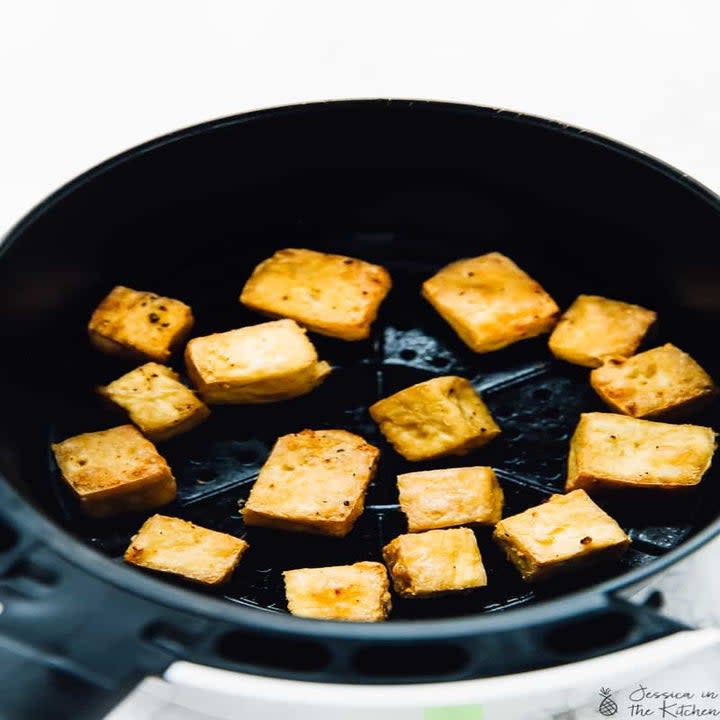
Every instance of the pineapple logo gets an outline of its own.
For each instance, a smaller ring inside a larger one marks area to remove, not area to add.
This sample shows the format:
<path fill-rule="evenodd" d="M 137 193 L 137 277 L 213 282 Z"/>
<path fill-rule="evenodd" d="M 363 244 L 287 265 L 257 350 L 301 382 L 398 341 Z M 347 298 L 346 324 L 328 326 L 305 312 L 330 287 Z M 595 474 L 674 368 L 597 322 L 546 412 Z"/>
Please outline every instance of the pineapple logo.
<path fill-rule="evenodd" d="M 611 689 L 603 687 L 600 691 L 600 693 L 602 700 L 599 706 L 598 710 L 601 715 L 608 717 L 615 715 L 618 711 L 618 707 L 616 703 L 612 698 L 611 693 L 612 693 Z"/>

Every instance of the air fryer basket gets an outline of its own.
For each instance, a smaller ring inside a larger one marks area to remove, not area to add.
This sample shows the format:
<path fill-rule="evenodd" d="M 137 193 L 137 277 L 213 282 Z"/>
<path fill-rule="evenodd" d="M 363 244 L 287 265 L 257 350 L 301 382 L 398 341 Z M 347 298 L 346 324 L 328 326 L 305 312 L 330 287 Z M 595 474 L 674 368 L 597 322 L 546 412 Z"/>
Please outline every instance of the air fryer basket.
<path fill-rule="evenodd" d="M 380 558 L 381 546 L 406 529 L 397 505 L 395 475 L 413 469 L 481 464 L 494 466 L 505 490 L 508 515 L 562 492 L 568 443 L 580 412 L 605 409 L 588 385 L 588 371 L 552 359 L 543 336 L 485 356 L 470 352 L 418 294 L 422 281 L 451 260 L 497 250 L 509 255 L 566 307 L 579 292 L 630 300 L 657 310 L 660 319 L 647 347 L 671 341 L 697 358 L 716 377 L 720 377 L 720 353 L 712 339 L 720 311 L 718 277 L 719 199 L 671 169 L 604 139 L 538 119 L 490 110 L 426 103 L 376 101 L 322 104 L 239 116 L 178 133 L 122 155 L 75 181 L 40 206 L 10 234 L 0 264 L 3 424 L 0 470 L 25 499 L 54 523 L 49 526 L 10 491 L 0 513 L 0 637 L 12 638 L 12 652 L 27 657 L 29 648 L 81 682 L 118 689 L 140 672 L 160 670 L 175 657 L 189 657 L 225 667 L 307 680 L 377 682 L 468 678 L 546 666 L 617 649 L 675 630 L 678 624 L 617 599 L 612 592 L 654 573 L 717 532 L 720 490 L 714 469 L 696 489 L 683 494 L 623 493 L 598 499 L 630 534 L 634 544 L 623 559 L 533 586 L 525 585 L 483 528 L 476 531 L 489 578 L 488 588 L 426 601 L 395 600 L 388 624 L 367 626 L 298 620 L 285 614 L 282 570 Z M 281 247 L 306 247 L 356 256 L 387 266 L 395 283 L 368 341 L 353 343 L 313 336 L 320 355 L 335 368 L 325 384 L 308 396 L 278 405 L 216 407 L 204 426 L 158 446 L 178 477 L 178 500 L 161 511 L 248 538 L 251 548 L 230 583 L 217 590 L 200 589 L 122 566 L 121 554 L 146 515 L 86 520 L 60 481 L 47 446 L 79 432 L 108 428 L 124 420 L 101 404 L 92 390 L 133 366 L 99 354 L 86 342 L 85 325 L 94 306 L 115 283 L 181 298 L 194 308 L 196 336 L 263 321 L 238 303 L 238 293 L 255 264 Z M 351 429 L 382 449 L 382 459 L 362 516 L 348 538 L 336 539 L 244 527 L 238 511 L 276 437 L 307 427 Z M 496 441 L 466 457 L 423 463 L 407 463 L 386 444 L 366 411 L 371 402 L 417 382 L 448 373 L 472 379 L 504 431 Z M 110 664 L 78 637 L 115 649 Z M 58 617 L 83 626 L 73 638 L 57 624 Z M 717 427 L 717 408 L 691 420 Z M 105 603 L 117 626 L 93 604 Z"/>

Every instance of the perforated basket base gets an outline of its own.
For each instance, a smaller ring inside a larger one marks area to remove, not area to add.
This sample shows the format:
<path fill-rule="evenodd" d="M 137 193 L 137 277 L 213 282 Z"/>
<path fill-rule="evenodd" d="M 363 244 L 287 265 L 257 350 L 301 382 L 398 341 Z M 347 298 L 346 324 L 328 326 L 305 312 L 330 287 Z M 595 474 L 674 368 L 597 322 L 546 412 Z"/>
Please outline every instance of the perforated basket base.
<path fill-rule="evenodd" d="M 506 493 L 505 516 L 543 502 L 551 493 L 563 491 L 568 443 L 580 412 L 604 409 L 588 384 L 588 370 L 554 360 L 547 349 L 547 336 L 525 341 L 493 354 L 479 355 L 470 352 L 418 294 L 419 286 L 438 266 L 388 262 L 395 285 L 367 342 L 350 343 L 313 335 L 320 356 L 335 367 L 326 383 L 308 396 L 279 404 L 252 406 L 216 406 L 205 425 L 157 447 L 170 463 L 178 480 L 178 501 L 159 510 L 219 530 L 246 537 L 251 546 L 230 583 L 219 589 L 196 591 L 216 594 L 234 602 L 278 612 L 286 611 L 282 574 L 285 569 L 352 563 L 361 560 L 381 560 L 381 547 L 407 528 L 397 504 L 396 474 L 413 470 L 470 465 L 489 465 L 494 467 Z M 348 537 L 339 539 L 245 527 L 238 512 L 277 436 L 305 428 L 344 428 L 359 434 L 383 450 L 378 473 L 368 492 L 365 511 Z M 716 507 L 715 477 L 707 477 L 699 488 L 682 494 L 626 493 L 597 499 L 630 534 L 633 545 L 621 561 L 590 568 L 533 587 L 525 584 L 491 539 L 489 527 L 475 530 L 488 576 L 487 588 L 421 601 L 394 599 L 392 619 L 448 617 L 500 610 L 589 586 L 659 557 L 689 536 L 708 501 Z M 493 443 L 464 457 L 449 457 L 430 463 L 407 463 L 386 443 L 366 411 L 371 402 L 417 382 L 448 373 L 470 378 L 504 431 Z M 75 371 L 66 392 L 74 401 L 58 408 L 50 439 L 53 443 L 75 433 L 117 425 L 124 419 L 103 407 L 92 389 L 128 369 L 88 347 L 82 354 L 82 369 Z M 50 479 L 54 490 L 53 511 L 68 530 L 117 562 L 146 515 L 91 521 L 84 517 L 66 490 L 50 457 Z M 182 297 L 192 304 L 198 321 L 195 336 L 263 321 L 237 304 L 237 284 L 193 295 L 190 283 Z M 711 415 L 693 421 L 712 425 Z M 182 371 L 182 360 L 176 357 L 174 366 Z"/>

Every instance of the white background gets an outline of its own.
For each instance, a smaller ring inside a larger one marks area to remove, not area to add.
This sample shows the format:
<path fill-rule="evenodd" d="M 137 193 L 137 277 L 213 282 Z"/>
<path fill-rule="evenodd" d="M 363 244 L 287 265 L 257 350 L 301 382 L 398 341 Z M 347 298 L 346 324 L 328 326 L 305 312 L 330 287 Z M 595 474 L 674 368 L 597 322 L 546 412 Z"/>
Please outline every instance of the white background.
<path fill-rule="evenodd" d="M 720 192 L 720 3 L 713 0 L 645 0 L 488 2 L 364 0 L 360 2 L 258 0 L 238 2 L 167 0 L 79 1 L 0 0 L 0 235 L 27 210 L 60 184 L 109 156 L 152 137 L 199 121 L 261 107 L 328 98 L 391 97 L 439 99 L 504 107 L 555 118 L 609 135 L 660 157 Z M 717 544 L 665 580 L 673 611 L 697 623 L 720 622 L 716 613 L 720 598 L 716 569 L 720 556 Z M 717 656 L 703 667 L 719 683 Z"/>

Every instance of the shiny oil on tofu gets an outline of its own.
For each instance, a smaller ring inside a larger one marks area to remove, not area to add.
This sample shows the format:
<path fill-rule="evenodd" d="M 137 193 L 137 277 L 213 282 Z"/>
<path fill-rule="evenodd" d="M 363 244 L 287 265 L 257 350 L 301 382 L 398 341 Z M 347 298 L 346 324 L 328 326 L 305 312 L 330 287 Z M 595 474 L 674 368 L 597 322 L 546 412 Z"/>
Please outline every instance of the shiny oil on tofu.
<path fill-rule="evenodd" d="M 170 468 L 151 442 L 146 439 L 133 425 L 122 425 L 108 430 L 81 434 L 51 446 L 62 477 L 80 501 L 84 510 L 90 515 L 100 517 L 126 512 L 141 511 L 158 507 L 174 500 L 176 495 L 176 483 Z"/>
<path fill-rule="evenodd" d="M 527 581 L 541 580 L 560 572 L 570 570 L 580 565 L 619 555 L 629 544 L 630 540 L 617 522 L 595 504 L 583 490 L 576 490 L 566 495 L 552 495 L 547 502 L 500 521 L 496 526 L 494 538 Z"/>
<path fill-rule="evenodd" d="M 327 362 L 319 361 L 316 350 L 306 335 L 306 331 L 293 320 L 284 319 L 192 339 L 186 346 L 185 357 L 188 374 L 205 401 L 211 404 L 249 404 L 274 402 L 307 394 L 323 381 L 331 370 Z"/>
<path fill-rule="evenodd" d="M 511 260 L 500 253 L 494 252 L 478 257 L 456 261 L 445 267 L 423 283 L 422 294 L 474 352 L 482 353 L 497 350 L 520 340 L 533 337 L 549 331 L 556 321 L 559 308 L 546 291 Z"/>
<path fill-rule="evenodd" d="M 192 429 L 208 417 L 210 411 L 204 403 L 188 388 L 180 382 L 178 374 L 169 367 L 150 362 L 126 374 L 98 390 L 102 395 L 127 412 L 130 418 L 146 436 L 155 441 L 166 439 Z"/>
<path fill-rule="evenodd" d="M 636 351 L 651 325 L 655 322 L 656 313 L 641 306 L 593 295 L 580 295 L 562 316 L 549 339 L 549 348 L 556 357 L 568 362 L 588 367 L 599 367 L 606 356 L 630 356 Z"/>
<path fill-rule="evenodd" d="M 590 377 L 591 385 L 606 404 L 616 411 L 639 418 L 669 416 L 678 417 L 703 405 L 718 393 L 712 379 L 693 358 L 672 344 L 666 344 L 628 358 L 616 357 L 608 358 L 602 366 L 592 371 Z"/>
<path fill-rule="evenodd" d="M 488 443 L 500 433 L 500 429 L 482 400 L 467 379 L 454 376 L 443 376 L 411 386 L 377 402 L 369 408 L 370 413 L 382 432 L 398 453 L 409 460 L 423 460 L 448 455 L 463 455 Z"/>
<path fill-rule="evenodd" d="M 400 508 L 407 517 L 409 532 L 415 532 L 469 524 L 496 524 L 502 516 L 503 492 L 491 467 L 478 466 L 424 471 L 401 474 L 397 479 Z"/>
<path fill-rule="evenodd" d="M 483 586 L 487 585 L 487 577 L 474 533 L 469 528 L 452 528 L 400 535 L 383 547 L 383 556 L 390 573 L 395 591 L 401 596 L 408 598 L 424 597 Z"/>
<path fill-rule="evenodd" d="M 581 417 L 570 443 L 566 489 L 583 488 L 591 492 L 596 489 L 626 487 L 666 489 L 680 488 L 698 484 L 710 466 L 715 447 L 715 434 L 711 428 L 693 425 L 677 425 L 638 419 L 611 413 L 584 413 Z"/>
<path fill-rule="evenodd" d="M 349 621 L 374 622 L 386 620 L 391 608 L 391 601 L 387 571 L 382 564 L 375 562 L 359 562 L 352 565 L 289 570 L 283 573 L 289 613 L 302 617 Z"/>
<path fill-rule="evenodd" d="M 88 328 L 91 342 L 99 349 L 110 354 L 140 357 L 161 362 L 167 361 L 173 351 L 188 335 L 194 323 L 191 308 L 179 300 L 160 296 L 150 292 L 140 291 L 117 285 L 93 312 Z"/>
<path fill-rule="evenodd" d="M 147 520 L 133 538 L 124 555 L 126 562 L 152 570 L 172 574 L 206 585 L 218 585 L 228 580 L 249 546 L 246 541 L 228 534 L 208 529 L 181 519 L 155 514 Z"/>
<path fill-rule="evenodd" d="M 273 316 L 288 317 L 317 333 L 347 340 L 360 340 L 368 337 L 381 303 L 391 287 L 391 279 L 385 268 L 355 258 L 303 249 L 282 249 L 258 265 L 242 290 L 240 301 L 252 309 Z"/>
<path fill-rule="evenodd" d="M 264 526 L 279 529 L 345 537 L 363 511 L 366 490 L 375 473 L 379 451 L 360 437 L 344 430 L 306 430 L 280 437 L 263 467 L 242 510 L 242 515 L 246 525 Z"/>

